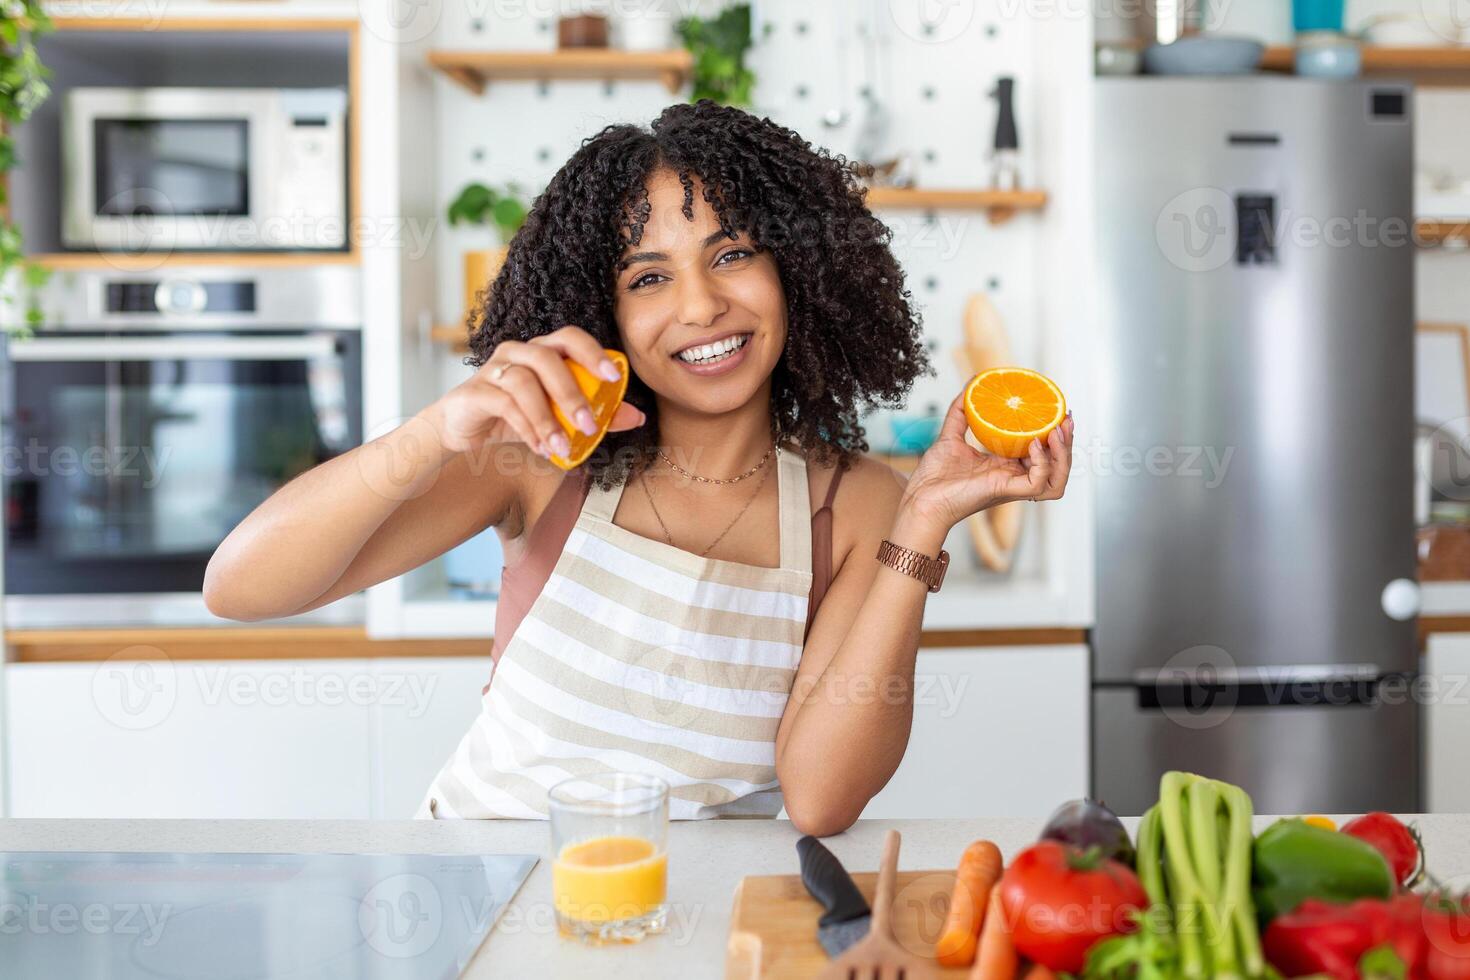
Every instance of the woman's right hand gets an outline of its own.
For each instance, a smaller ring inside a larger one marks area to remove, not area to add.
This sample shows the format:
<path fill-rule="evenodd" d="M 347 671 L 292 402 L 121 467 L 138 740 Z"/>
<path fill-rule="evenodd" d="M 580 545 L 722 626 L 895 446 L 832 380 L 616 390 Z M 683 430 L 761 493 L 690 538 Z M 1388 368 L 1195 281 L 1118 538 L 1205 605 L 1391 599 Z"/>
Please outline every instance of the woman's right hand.
<path fill-rule="evenodd" d="M 551 411 L 552 402 L 587 435 L 597 431 L 591 411 L 564 359 L 574 360 L 595 375 L 610 381 L 618 379 L 618 369 L 594 338 L 579 327 L 567 326 L 525 342 L 503 341 L 471 378 L 461 383 L 425 410 L 447 452 L 466 452 L 490 442 L 519 441 L 543 457 L 570 453 L 570 442 Z M 643 413 L 625 402 L 618 409 L 609 428 L 612 432 L 634 428 L 646 421 Z"/>

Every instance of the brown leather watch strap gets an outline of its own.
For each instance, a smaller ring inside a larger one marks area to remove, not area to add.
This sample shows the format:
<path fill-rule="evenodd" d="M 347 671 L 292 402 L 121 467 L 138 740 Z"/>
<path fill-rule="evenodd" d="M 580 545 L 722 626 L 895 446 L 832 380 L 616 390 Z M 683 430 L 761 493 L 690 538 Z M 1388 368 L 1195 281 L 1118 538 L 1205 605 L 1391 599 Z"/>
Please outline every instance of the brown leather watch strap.
<path fill-rule="evenodd" d="M 916 551 L 895 544 L 885 539 L 880 545 L 876 557 L 879 562 L 894 570 L 923 582 L 931 593 L 939 591 L 947 570 L 949 559 L 947 551 L 941 550 L 938 558 L 933 558 Z"/>

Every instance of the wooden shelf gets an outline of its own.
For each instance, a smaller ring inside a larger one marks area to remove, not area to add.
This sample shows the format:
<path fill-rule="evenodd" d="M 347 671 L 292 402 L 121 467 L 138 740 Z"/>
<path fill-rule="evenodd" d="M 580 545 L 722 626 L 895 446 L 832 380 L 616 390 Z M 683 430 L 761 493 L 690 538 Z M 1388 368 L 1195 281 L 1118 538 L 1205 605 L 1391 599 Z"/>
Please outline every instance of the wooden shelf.
<path fill-rule="evenodd" d="M 83 270 L 147 271 L 158 268 L 202 265 L 215 266 L 295 267 L 329 265 L 357 265 L 360 257 L 354 252 L 325 251 L 321 252 L 281 252 L 261 253 L 239 252 L 179 252 L 155 255 L 128 253 L 40 253 L 27 256 L 25 260 L 56 271 Z"/>
<path fill-rule="evenodd" d="M 684 86 L 692 69 L 692 55 L 684 50 L 645 52 L 608 49 L 567 49 L 547 52 L 495 51 L 430 51 L 428 57 L 429 64 L 472 93 L 481 95 L 491 80 L 551 80 L 555 79 L 658 80 L 673 94 Z"/>
<path fill-rule="evenodd" d="M 1470 247 L 1470 219 L 1450 220 L 1440 220 L 1420 219 L 1415 222 L 1414 240 L 1420 247 L 1448 246 L 1460 248 Z"/>
<path fill-rule="evenodd" d="M 1039 190 L 1006 191 L 975 189 L 961 189 L 874 187 L 867 191 L 866 202 L 871 209 L 963 209 L 987 211 L 991 222 L 997 224 L 1009 220 L 1017 211 L 1040 210 L 1047 202 L 1047 193 Z"/>
<path fill-rule="evenodd" d="M 430 327 L 430 337 L 432 341 L 449 345 L 455 352 L 465 352 L 469 351 L 467 327 L 463 324 L 452 325 L 444 324 L 437 324 Z"/>
<path fill-rule="evenodd" d="M 1389 74 L 1409 76 L 1424 84 L 1435 85 L 1470 85 L 1470 46 L 1382 46 L 1366 45 L 1362 48 L 1363 74 Z M 1261 65 L 1266 70 L 1291 72 L 1294 67 L 1294 46 L 1277 44 L 1266 49 Z"/>

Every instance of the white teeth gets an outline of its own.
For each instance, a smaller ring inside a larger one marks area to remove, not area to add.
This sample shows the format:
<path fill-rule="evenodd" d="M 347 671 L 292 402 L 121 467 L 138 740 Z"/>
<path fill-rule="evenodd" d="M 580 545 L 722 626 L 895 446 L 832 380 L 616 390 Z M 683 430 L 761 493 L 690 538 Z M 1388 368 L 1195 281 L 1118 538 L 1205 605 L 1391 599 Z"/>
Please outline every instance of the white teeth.
<path fill-rule="evenodd" d="M 718 342 L 692 347 L 678 353 L 677 357 L 687 363 L 696 364 L 713 363 L 724 359 L 745 345 L 750 335 L 740 335 L 726 338 Z"/>

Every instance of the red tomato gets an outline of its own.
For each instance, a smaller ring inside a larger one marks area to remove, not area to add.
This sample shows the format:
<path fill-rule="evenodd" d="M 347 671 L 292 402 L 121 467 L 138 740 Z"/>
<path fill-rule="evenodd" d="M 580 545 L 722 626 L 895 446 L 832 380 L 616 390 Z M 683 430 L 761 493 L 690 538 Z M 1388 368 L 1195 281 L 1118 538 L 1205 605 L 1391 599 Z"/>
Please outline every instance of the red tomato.
<path fill-rule="evenodd" d="M 1417 836 L 1413 831 L 1392 815 L 1385 812 L 1375 811 L 1350 821 L 1341 827 L 1341 832 L 1365 841 L 1380 851 L 1388 862 L 1399 885 L 1408 885 L 1417 878 L 1422 858 L 1422 848 Z"/>
<path fill-rule="evenodd" d="M 1020 954 L 1055 971 L 1081 973 L 1088 948 L 1104 937 L 1136 929 L 1131 913 L 1148 907 L 1147 896 L 1133 871 L 1122 863 L 1054 841 L 1042 841 L 1019 853 L 1007 867 L 999 885 L 1002 904 L 1015 948 Z"/>

